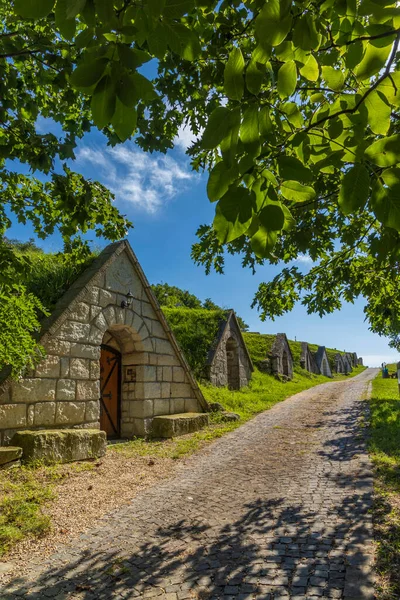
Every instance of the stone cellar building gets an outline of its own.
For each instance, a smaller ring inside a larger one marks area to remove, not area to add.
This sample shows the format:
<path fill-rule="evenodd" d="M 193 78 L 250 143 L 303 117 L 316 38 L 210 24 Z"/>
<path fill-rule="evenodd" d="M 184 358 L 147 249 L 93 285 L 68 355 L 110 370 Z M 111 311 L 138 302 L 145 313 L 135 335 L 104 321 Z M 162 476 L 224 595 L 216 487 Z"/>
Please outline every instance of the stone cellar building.
<path fill-rule="evenodd" d="M 283 333 L 278 333 L 272 346 L 270 357 L 271 373 L 275 375 L 281 375 L 291 380 L 293 376 L 293 369 L 294 363 L 292 353 L 286 335 Z"/>
<path fill-rule="evenodd" d="M 301 367 L 309 372 L 316 374 L 320 374 L 320 371 L 317 365 L 313 355 L 311 351 L 307 342 L 301 342 L 301 346 L 300 365 Z"/>
<path fill-rule="evenodd" d="M 43 324 L 40 341 L 46 352 L 46 356 L 33 372 L 18 382 L 3 381 L 0 390 L 0 444 L 7 444 L 15 432 L 22 429 L 87 428 L 101 428 L 111 437 L 127 437 L 152 434 L 152 421 L 156 416 L 206 412 L 208 406 L 182 354 L 133 251 L 126 240 L 108 246 L 84 272 L 58 302 L 53 313 Z M 227 333 L 224 343 L 232 353 L 232 365 L 235 360 L 235 342 L 240 339 L 235 329 L 235 319 L 231 318 L 233 333 Z M 246 364 L 239 372 L 239 382 L 246 378 L 249 367 L 246 357 Z M 243 355 L 243 350 L 237 350 L 239 356 Z"/>
<path fill-rule="evenodd" d="M 314 355 L 315 361 L 319 370 L 321 374 L 327 377 L 332 377 L 332 373 L 327 353 L 326 352 L 326 348 L 323 346 L 319 346 L 317 350 Z"/>
<path fill-rule="evenodd" d="M 226 319 L 221 321 L 216 341 L 213 346 L 208 355 L 206 371 L 207 377 L 213 385 L 218 387 L 227 386 L 231 389 L 239 389 L 249 384 L 254 367 L 247 348 L 243 338 L 241 330 L 234 311 L 230 310 L 227 314 Z"/>

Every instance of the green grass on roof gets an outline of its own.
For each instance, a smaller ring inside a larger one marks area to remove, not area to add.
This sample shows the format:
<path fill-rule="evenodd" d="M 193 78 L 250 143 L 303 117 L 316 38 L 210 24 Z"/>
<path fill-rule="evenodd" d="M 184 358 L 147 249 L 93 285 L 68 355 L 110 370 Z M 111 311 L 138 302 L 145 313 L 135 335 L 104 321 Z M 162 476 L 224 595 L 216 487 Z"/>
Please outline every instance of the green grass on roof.
<path fill-rule="evenodd" d="M 74 282 L 93 261 L 98 254 L 91 254 L 85 261 L 80 263 L 69 261 L 67 262 L 62 254 L 48 254 L 36 252 L 23 253 L 28 257 L 32 267 L 23 282 L 27 289 L 42 301 L 43 305 L 51 312 L 57 302 Z"/>
<path fill-rule="evenodd" d="M 163 307 L 163 312 L 192 370 L 197 377 L 202 377 L 204 374 L 204 368 L 207 362 L 208 353 L 216 342 L 221 322 L 227 314 L 222 310 L 193 309 L 189 308 L 173 308 Z"/>
<path fill-rule="evenodd" d="M 262 334 L 243 332 L 243 337 L 249 352 L 250 356 L 252 360 L 255 364 L 266 359 L 271 350 L 276 337 L 276 335 L 272 334 Z"/>

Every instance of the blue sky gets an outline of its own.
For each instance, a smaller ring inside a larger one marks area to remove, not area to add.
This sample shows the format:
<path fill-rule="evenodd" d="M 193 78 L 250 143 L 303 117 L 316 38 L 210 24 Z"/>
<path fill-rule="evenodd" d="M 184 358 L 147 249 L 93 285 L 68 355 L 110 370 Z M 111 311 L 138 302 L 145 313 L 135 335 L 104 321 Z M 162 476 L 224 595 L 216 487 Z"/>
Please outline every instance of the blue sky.
<path fill-rule="evenodd" d="M 273 277 L 280 269 L 265 265 L 253 276 L 250 270 L 241 269 L 240 257 L 227 257 L 225 275 L 210 274 L 206 276 L 203 269 L 194 265 L 190 257 L 191 246 L 196 240 L 195 231 L 200 224 L 212 222 L 215 206 L 209 203 L 206 193 L 206 176 L 192 172 L 185 150 L 192 137 L 187 130 L 182 130 L 176 141 L 176 147 L 166 155 L 146 154 L 131 142 L 113 148 L 107 147 L 105 137 L 95 129 L 82 140 L 76 153 L 77 159 L 72 167 L 86 176 L 101 181 L 115 193 L 117 206 L 135 225 L 128 238 L 148 278 L 151 283 L 165 282 L 188 290 L 202 299 L 209 297 L 218 304 L 235 310 L 250 325 L 250 330 L 268 333 L 285 332 L 289 338 L 323 345 L 348 351 L 354 351 L 365 358 L 365 365 L 378 366 L 382 361 L 393 362 L 399 359 L 398 354 L 389 348 L 386 339 L 369 332 L 363 316 L 363 301 L 359 300 L 354 305 L 346 304 L 341 311 L 320 319 L 317 315 L 308 315 L 300 304 L 289 314 L 276 320 L 261 322 L 256 309 L 249 308 L 259 283 Z M 15 224 L 7 236 L 25 240 L 33 236 L 31 228 Z M 60 238 L 54 236 L 39 244 L 48 251 L 58 251 L 61 247 Z M 50 127 L 54 133 L 57 129 L 43 121 L 39 124 L 43 132 Z M 307 258 L 301 263 L 307 269 Z M 100 242 L 93 236 L 96 245 Z"/>

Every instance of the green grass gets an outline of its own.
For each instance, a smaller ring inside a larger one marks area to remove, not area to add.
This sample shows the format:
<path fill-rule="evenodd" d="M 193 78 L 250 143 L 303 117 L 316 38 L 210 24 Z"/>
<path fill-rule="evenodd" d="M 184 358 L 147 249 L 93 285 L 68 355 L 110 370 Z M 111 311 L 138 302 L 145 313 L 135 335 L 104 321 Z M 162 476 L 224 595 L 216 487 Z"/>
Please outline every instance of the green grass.
<path fill-rule="evenodd" d="M 51 527 L 50 517 L 42 513 L 42 506 L 53 497 L 52 488 L 42 477 L 38 477 L 38 469 L 22 467 L 11 471 L 4 471 L 0 473 L 0 556 L 4 555 L 16 543 L 24 538 L 33 536 L 37 537 L 49 531 Z"/>
<path fill-rule="evenodd" d="M 251 333 L 243 332 L 243 337 L 247 347 L 252 360 L 255 363 L 265 360 L 271 350 L 276 337 L 276 334 L 263 334 Z"/>
<path fill-rule="evenodd" d="M 372 396 L 370 400 L 371 420 L 371 434 L 369 448 L 375 468 L 375 498 L 374 511 L 375 533 L 377 540 L 377 569 L 378 575 L 377 600 L 394 600 L 400 598 L 400 402 L 397 379 L 382 379 L 380 372 L 372 384 Z M 390 371 L 395 371 L 395 365 L 388 365 Z"/>
<path fill-rule="evenodd" d="M 74 282 L 93 261 L 98 254 L 93 253 L 82 262 L 72 261 L 66 261 L 63 253 L 55 254 L 50 254 L 34 252 L 30 252 L 23 254 L 30 260 L 31 268 L 26 275 L 23 282 L 29 292 L 38 297 L 46 308 L 51 311 L 54 307 L 56 303 Z"/>

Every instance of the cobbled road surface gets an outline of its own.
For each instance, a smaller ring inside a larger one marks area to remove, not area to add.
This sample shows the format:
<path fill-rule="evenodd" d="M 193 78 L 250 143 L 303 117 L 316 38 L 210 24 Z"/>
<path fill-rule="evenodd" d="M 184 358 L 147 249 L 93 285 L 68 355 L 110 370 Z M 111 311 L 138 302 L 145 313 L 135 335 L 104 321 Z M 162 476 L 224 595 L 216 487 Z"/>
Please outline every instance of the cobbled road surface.
<path fill-rule="evenodd" d="M 355 378 L 321 385 L 291 397 L 211 445 L 181 465 L 171 478 L 139 494 L 129 506 L 117 510 L 100 521 L 97 526 L 59 549 L 56 555 L 29 564 L 29 571 L 2 587 L 0 598 L 108 600 L 135 598 L 172 600 L 207 599 L 242 600 L 255 598 L 265 600 L 323 598 L 357 600 L 373 599 L 373 536 L 370 510 L 372 503 L 372 472 L 366 449 L 365 431 L 362 418 L 366 409 L 365 399 L 369 383 L 378 371 L 370 368 Z"/>

